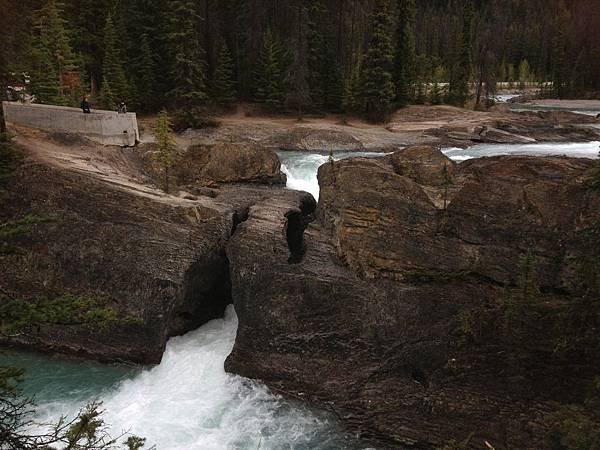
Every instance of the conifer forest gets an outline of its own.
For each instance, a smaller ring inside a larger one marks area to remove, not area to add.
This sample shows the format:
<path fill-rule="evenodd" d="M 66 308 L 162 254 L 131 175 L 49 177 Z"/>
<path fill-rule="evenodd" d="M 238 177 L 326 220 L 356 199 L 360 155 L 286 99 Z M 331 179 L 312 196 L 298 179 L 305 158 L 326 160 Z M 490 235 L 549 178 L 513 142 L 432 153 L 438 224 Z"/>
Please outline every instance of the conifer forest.
<path fill-rule="evenodd" d="M 183 0 L 2 0 L 0 67 L 5 82 L 18 82 L 24 73 L 30 77 L 30 89 L 40 103 L 75 104 L 84 93 L 91 93 L 94 105 L 112 109 L 121 100 L 137 112 L 154 112 L 166 107 L 178 110 L 187 123 L 198 119 L 198 111 L 242 101 L 259 102 L 272 111 L 341 112 L 359 114 L 374 120 L 384 119 L 394 108 L 411 103 L 446 103 L 462 106 L 471 100 L 480 105 L 499 83 L 539 83 L 548 97 L 597 97 L 600 90 L 600 6 L 596 0 Z"/>

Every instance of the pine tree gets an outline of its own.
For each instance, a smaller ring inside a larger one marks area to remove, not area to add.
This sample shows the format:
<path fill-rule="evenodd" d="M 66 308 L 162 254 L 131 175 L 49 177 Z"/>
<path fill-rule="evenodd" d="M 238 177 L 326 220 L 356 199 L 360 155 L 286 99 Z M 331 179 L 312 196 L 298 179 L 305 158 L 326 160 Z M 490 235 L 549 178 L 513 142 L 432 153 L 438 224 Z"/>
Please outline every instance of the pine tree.
<path fill-rule="evenodd" d="M 444 98 L 443 91 L 440 85 L 437 80 L 434 82 L 429 94 L 429 102 L 433 105 L 438 105 L 443 103 L 443 96 Z"/>
<path fill-rule="evenodd" d="M 459 53 L 458 58 L 454 62 L 451 74 L 449 87 L 448 98 L 450 103 L 463 107 L 469 98 L 470 94 L 469 84 L 470 80 L 472 61 L 472 38 L 473 32 L 474 10 L 473 0 L 463 0 L 462 25 L 462 32 L 458 34 L 458 45 Z"/>
<path fill-rule="evenodd" d="M 229 49 L 226 43 L 223 43 L 220 50 L 213 76 L 212 87 L 212 96 L 215 101 L 220 104 L 229 104 L 234 102 L 237 94 L 236 89 L 236 83 L 234 75 L 234 69 L 233 60 Z"/>
<path fill-rule="evenodd" d="M 286 80 L 286 105 L 296 110 L 298 115 L 298 119 L 302 120 L 303 111 L 311 105 L 311 98 L 309 86 L 307 79 L 307 11 L 302 0 L 297 0 L 295 5 L 296 15 L 296 21 L 292 35 L 290 47 L 291 63 L 288 69 Z"/>
<path fill-rule="evenodd" d="M 143 34 L 141 40 L 139 50 L 139 56 L 135 64 L 135 70 L 136 76 L 135 80 L 136 102 L 138 107 L 143 111 L 151 111 L 158 101 L 157 97 L 156 76 L 156 64 L 153 57 L 153 53 L 150 47 L 148 36 Z"/>
<path fill-rule="evenodd" d="M 38 101 L 45 103 L 66 104 L 68 100 L 63 84 L 63 78 L 66 73 L 75 70 L 75 61 L 68 37 L 62 10 L 59 3 L 55 0 L 48 0 L 46 4 L 37 12 L 34 21 L 34 30 L 30 57 L 32 62 L 31 73 L 31 88 Z"/>
<path fill-rule="evenodd" d="M 440 83 L 444 82 L 445 76 L 445 70 L 443 66 L 439 65 L 433 69 L 433 84 L 429 93 L 429 102 L 433 105 L 438 105 L 443 103 L 446 96 L 445 90 Z"/>
<path fill-rule="evenodd" d="M 122 58 L 112 17 L 108 14 L 104 30 L 104 56 L 102 68 L 102 79 L 110 84 L 110 88 L 114 96 L 118 102 L 124 101 L 127 102 L 130 97 L 130 90 L 122 63 Z"/>
<path fill-rule="evenodd" d="M 325 82 L 324 108 L 328 111 L 334 112 L 338 112 L 342 110 L 342 101 L 344 93 L 344 82 L 341 70 L 332 54 L 328 60 Z"/>
<path fill-rule="evenodd" d="M 157 148 L 154 158 L 161 167 L 164 177 L 164 183 L 163 188 L 165 192 L 169 193 L 169 171 L 174 165 L 177 152 L 177 148 L 175 140 L 172 133 L 172 126 L 166 110 L 164 108 L 159 114 L 155 128 L 154 134 Z"/>
<path fill-rule="evenodd" d="M 168 39 L 173 57 L 173 63 L 171 69 L 173 88 L 170 93 L 173 103 L 177 110 L 176 117 L 178 128 L 199 126 L 203 123 L 206 103 L 208 98 L 206 91 L 206 69 L 205 52 L 200 43 L 197 25 L 199 18 L 196 8 L 196 2 L 192 0 L 170 0 L 169 5 L 171 10 L 170 27 Z"/>
<path fill-rule="evenodd" d="M 324 97 L 326 90 L 326 74 L 327 58 L 330 56 L 327 47 L 327 43 L 321 31 L 319 24 L 321 17 L 325 10 L 321 0 L 311 0 L 308 2 L 308 31 L 307 35 L 308 55 L 307 61 L 308 67 L 307 80 L 313 104 L 318 108 L 324 107 Z"/>
<path fill-rule="evenodd" d="M 415 80 L 415 41 L 414 28 L 416 9 L 415 0 L 398 0 L 398 19 L 397 40 L 395 64 L 395 68 L 396 98 L 398 105 L 403 106 L 409 103 L 412 99 L 412 86 Z"/>
<path fill-rule="evenodd" d="M 116 111 L 118 102 L 112 90 L 111 86 L 109 82 L 106 78 L 103 78 L 102 83 L 102 88 L 100 92 L 100 104 L 101 108 L 112 111 Z"/>
<path fill-rule="evenodd" d="M 65 16 L 71 25 L 69 32 L 74 53 L 82 55 L 81 71 L 85 72 L 90 82 L 93 95 L 97 94 L 101 79 L 101 75 L 102 61 L 104 57 L 104 44 L 103 40 L 107 11 L 110 10 L 113 0 L 63 0 L 65 7 Z"/>
<path fill-rule="evenodd" d="M 256 97 L 258 101 L 263 102 L 273 108 L 278 108 L 282 106 L 285 98 L 285 94 L 283 86 L 282 66 L 283 56 L 283 52 L 278 41 L 274 36 L 269 27 L 264 34 L 262 47 L 259 55 L 258 68 L 256 75 Z"/>
<path fill-rule="evenodd" d="M 525 88 L 527 81 L 528 83 L 531 79 L 531 68 L 529 63 L 527 59 L 523 59 L 519 65 L 519 80 L 520 88 L 523 89 Z"/>
<path fill-rule="evenodd" d="M 360 84 L 361 62 L 360 52 L 352 57 L 352 69 L 349 77 L 344 82 L 343 93 L 341 103 L 342 108 L 345 113 L 352 113 L 361 110 L 360 99 Z"/>
<path fill-rule="evenodd" d="M 560 1 L 560 11 L 556 20 L 556 31 L 554 36 L 552 53 L 553 63 L 553 71 L 552 78 L 555 95 L 560 98 L 565 97 L 568 93 L 569 89 L 568 82 L 568 70 L 569 62 L 567 59 L 566 50 L 568 39 L 567 24 L 570 19 L 569 13 L 565 5 L 564 1 Z"/>
<path fill-rule="evenodd" d="M 362 66 L 361 83 L 361 100 L 363 104 L 363 111 L 368 119 L 374 121 L 381 121 L 386 119 L 392 111 L 395 89 L 392 73 L 394 53 L 390 29 L 392 24 L 390 0 L 376 0 L 373 14 L 371 19 L 373 32 L 369 47 Z"/>

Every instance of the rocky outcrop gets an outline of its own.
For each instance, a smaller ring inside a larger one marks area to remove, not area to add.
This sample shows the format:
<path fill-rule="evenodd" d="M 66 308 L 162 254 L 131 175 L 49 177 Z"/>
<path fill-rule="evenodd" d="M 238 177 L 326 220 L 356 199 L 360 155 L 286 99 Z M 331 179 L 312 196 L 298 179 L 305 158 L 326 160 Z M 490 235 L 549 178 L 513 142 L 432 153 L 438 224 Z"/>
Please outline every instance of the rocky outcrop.
<path fill-rule="evenodd" d="M 329 152 L 330 150 L 341 151 L 365 151 L 364 144 L 349 133 L 337 130 L 313 128 L 307 127 L 298 127 L 283 133 L 272 137 L 271 141 L 272 145 L 283 150 L 300 151 Z"/>
<path fill-rule="evenodd" d="M 230 291 L 222 288 L 228 277 L 228 267 L 223 250 L 233 225 L 232 212 L 205 202 L 172 202 L 167 198 L 157 199 L 116 188 L 82 174 L 70 173 L 39 164 L 23 165 L 8 186 L 9 201 L 3 210 L 3 217 L 19 218 L 28 215 L 40 218 L 44 221 L 18 239 L 18 253 L 0 256 L 3 268 L 0 281 L 3 291 L 25 299 L 44 298 L 51 299 L 67 294 L 89 298 L 102 298 L 106 306 L 118 312 L 118 318 L 130 318 L 131 325 L 110 326 L 106 328 L 69 325 L 41 327 L 37 332 L 9 340 L 25 345 L 87 355 L 103 360 L 123 360 L 147 363 L 159 363 L 167 338 L 171 335 L 186 331 L 223 314 L 224 309 L 230 301 Z"/>
<path fill-rule="evenodd" d="M 558 307 L 575 301 L 577 263 L 592 255 L 588 232 L 599 219 L 600 196 L 585 189 L 584 178 L 591 161 L 558 158 L 499 157 L 471 161 L 456 167 L 430 148 L 420 148 L 378 159 L 350 159 L 323 166 L 318 173 L 322 192 L 316 212 L 302 200 L 292 208 L 267 202 L 255 205 L 227 247 L 232 283 L 232 296 L 240 321 L 236 345 L 226 364 L 227 370 L 264 381 L 280 391 L 319 402 L 336 413 L 347 427 L 383 448 L 437 448 L 454 438 L 462 441 L 473 432 L 472 448 L 485 448 L 484 440 L 497 448 L 552 448 L 552 430 L 546 419 L 551 399 L 574 400 L 580 393 L 572 388 L 589 382 L 597 372 L 597 361 L 556 356 Z M 545 310 L 536 320 L 535 332 L 517 343 L 503 329 L 508 299 L 522 272 L 520 258 L 529 251 L 533 252 Z M 451 168 L 451 183 L 435 177 L 446 166 Z M 526 369 L 513 362 L 525 353 Z M 315 214 L 317 219 L 305 227 Z"/>
<path fill-rule="evenodd" d="M 281 173 L 279 160 L 273 151 L 264 147 L 250 144 L 217 144 L 212 146 L 198 145 L 189 148 L 178 162 L 175 171 L 175 175 L 179 184 L 193 184 L 208 185 L 218 183 L 247 183 L 270 184 L 285 184 L 285 175 Z"/>
<path fill-rule="evenodd" d="M 175 165 L 170 171 L 171 182 L 181 187 L 202 191 L 206 187 L 216 187 L 222 184 L 235 183 L 243 183 L 273 185 L 281 185 L 286 183 L 286 176 L 281 172 L 280 162 L 275 152 L 267 147 L 246 143 L 218 143 L 211 145 L 194 145 L 189 147 L 176 158 Z M 158 183 L 162 185 L 164 174 L 161 167 L 153 158 L 153 146 L 149 146 L 150 150 L 144 153 L 145 170 Z"/>
<path fill-rule="evenodd" d="M 168 337 L 184 333 L 222 315 L 231 298 L 228 261 L 225 254 L 225 245 L 238 224 L 244 220 L 251 205 L 267 197 L 293 203 L 299 194 L 282 188 L 236 183 L 225 184 L 208 196 L 198 195 L 185 198 L 168 195 L 134 181 L 136 166 L 142 166 L 136 153 L 125 149 L 97 149 L 104 155 L 102 162 L 94 147 L 86 147 L 84 154 L 90 155 L 84 160 L 73 156 L 74 161 L 88 161 L 87 165 L 71 165 L 68 169 L 56 166 L 47 154 L 25 154 L 26 158 L 2 187 L 2 204 L 0 222 L 31 217 L 32 226 L 24 226 L 10 242 L 18 251 L 7 253 L 0 251 L 0 287 L 2 297 L 45 302 L 68 295 L 78 298 L 98 300 L 99 306 L 117 314 L 115 320 L 104 326 L 69 323 L 42 326 L 26 333 L 3 335 L 0 331 L 0 342 L 81 355 L 109 361 L 121 360 L 145 363 L 159 363 Z M 200 172 L 217 180 L 235 179 L 235 164 L 223 163 L 222 154 L 230 148 L 216 148 Z M 272 154 L 265 152 L 264 158 L 253 166 L 241 169 L 237 179 L 249 180 L 266 167 L 275 177 L 280 163 L 271 159 Z M 108 177 L 110 161 L 116 161 L 121 170 L 128 169 L 128 175 Z M 78 152 L 80 147 L 63 146 L 58 162 L 66 161 L 69 151 Z M 2 234 L 0 241 L 1 251 L 6 236 Z M 246 148 L 237 154 L 244 160 Z M 252 166 L 257 159 L 248 158 L 248 165 Z M 226 166 L 219 169 L 218 160 Z"/>
<path fill-rule="evenodd" d="M 455 163 L 444 155 L 438 150 L 428 146 L 413 146 L 405 149 L 405 150 L 393 153 L 390 158 L 395 171 L 398 174 L 409 178 L 422 185 L 431 186 L 440 186 L 450 183 L 455 171 Z"/>

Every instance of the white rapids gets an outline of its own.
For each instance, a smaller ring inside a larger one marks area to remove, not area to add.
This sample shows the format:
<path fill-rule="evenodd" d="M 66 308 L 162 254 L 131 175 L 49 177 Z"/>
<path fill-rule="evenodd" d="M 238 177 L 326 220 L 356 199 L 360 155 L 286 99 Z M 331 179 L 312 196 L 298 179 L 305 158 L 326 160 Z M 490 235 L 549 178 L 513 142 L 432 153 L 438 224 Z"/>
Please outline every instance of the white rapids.
<path fill-rule="evenodd" d="M 320 153 L 306 152 L 279 151 L 278 155 L 281 162 L 281 169 L 283 173 L 287 175 L 287 187 L 291 189 L 303 191 L 311 193 L 315 199 L 319 199 L 319 186 L 317 176 L 318 170 L 320 166 L 328 162 L 329 155 Z M 381 157 L 385 153 L 367 152 L 337 152 L 333 154 L 334 161 L 354 157 Z"/>
<path fill-rule="evenodd" d="M 441 151 L 455 161 L 459 162 L 475 158 L 505 155 L 525 155 L 538 156 L 561 155 L 584 158 L 597 158 L 600 151 L 600 142 L 570 143 L 552 143 L 516 144 L 480 144 L 465 149 L 459 148 L 445 148 Z M 287 175 L 287 187 L 291 189 L 309 192 L 318 200 L 319 196 L 319 186 L 317 178 L 318 168 L 329 160 L 329 155 L 311 152 L 302 152 L 280 151 L 278 155 L 281 162 L 281 171 Z M 338 160 L 353 157 L 382 157 L 386 153 L 364 152 L 338 152 L 333 154 L 334 160 Z"/>
<path fill-rule="evenodd" d="M 67 387 L 77 376 L 55 362 L 34 363 L 34 369 L 30 372 L 42 393 L 38 401 L 38 422 L 43 423 L 54 423 L 63 415 L 73 415 L 90 400 L 102 400 L 103 418 L 110 427 L 111 436 L 117 436 L 126 431 L 147 438 L 147 448 L 155 444 L 158 450 L 307 450 L 319 449 L 328 450 L 365 448 L 346 439 L 329 415 L 311 410 L 299 404 L 290 402 L 272 393 L 262 384 L 224 372 L 224 362 L 233 347 L 237 328 L 237 315 L 230 305 L 224 319 L 212 321 L 194 332 L 170 340 L 161 362 L 158 366 L 133 373 L 93 394 L 86 391 L 103 369 L 101 365 L 79 369 L 75 363 L 69 363 L 72 369 L 85 371 L 80 376 L 90 380 L 81 379 Z M 49 370 L 61 373 L 38 373 L 45 365 Z M 46 383 L 54 384 L 58 390 L 51 392 Z"/>
<path fill-rule="evenodd" d="M 477 158 L 504 155 L 515 155 L 548 156 L 552 155 L 559 156 L 565 156 L 583 158 L 597 158 L 600 151 L 600 142 L 594 141 L 595 142 L 573 143 L 545 143 L 523 144 L 482 144 L 473 146 L 466 149 L 456 148 L 450 148 L 442 149 L 443 153 L 450 158 L 458 162 L 470 159 Z"/>

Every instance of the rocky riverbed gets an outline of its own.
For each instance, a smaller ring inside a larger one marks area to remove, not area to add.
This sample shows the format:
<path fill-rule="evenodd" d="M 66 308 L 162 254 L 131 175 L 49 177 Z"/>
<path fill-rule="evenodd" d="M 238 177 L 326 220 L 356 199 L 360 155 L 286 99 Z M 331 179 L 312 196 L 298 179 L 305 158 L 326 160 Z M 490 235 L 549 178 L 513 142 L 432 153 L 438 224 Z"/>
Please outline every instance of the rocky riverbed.
<path fill-rule="evenodd" d="M 445 133 L 443 138 L 422 130 L 426 125 L 415 118 L 421 128 L 413 132 L 404 120 L 404 132 L 368 128 L 342 138 L 336 127 L 311 134 L 294 125 L 281 136 L 268 127 L 259 134 L 232 121 L 217 131 L 189 132 L 178 138 L 192 144 L 173 171 L 171 195 L 160 191 L 161 176 L 152 162 L 152 143 L 133 149 L 104 148 L 70 138 L 21 129 L 15 141 L 25 157 L 6 187 L 9 196 L 1 218 L 22 217 L 28 214 L 48 219 L 17 240 L 22 251 L 2 257 L 2 291 L 23 298 L 49 298 L 66 293 L 100 298 L 128 322 L 96 329 L 74 324 L 43 326 L 24 335 L 2 337 L 3 342 L 99 359 L 158 363 L 170 336 L 182 334 L 224 314 L 227 305 L 233 303 L 240 321 L 237 336 L 226 370 L 263 381 L 275 390 L 325 406 L 350 430 L 382 448 L 433 448 L 474 433 L 472 444 L 481 449 L 487 440 L 497 448 L 551 448 L 553 441 L 550 400 L 580 404 L 584 387 L 598 374 L 596 354 L 556 353 L 562 316 L 578 298 L 582 262 L 599 258 L 593 227 L 600 222 L 600 196 L 587 185 L 593 160 L 558 157 L 505 156 L 473 160 L 457 165 L 432 146 L 414 146 L 377 159 L 356 158 L 324 164 L 319 171 L 320 197 L 318 204 L 310 194 L 287 190 L 273 148 L 324 150 L 344 141 L 344 149 L 392 150 L 406 141 L 467 142 Z M 534 326 L 515 342 L 504 318 L 523 272 L 522 257 L 532 254 L 539 292 Z M 564 123 L 557 128 L 542 115 L 528 114 L 526 139 L 552 131 L 563 138 L 579 132 Z M 467 127 L 491 127 L 481 124 L 481 113 L 462 113 L 478 118 Z"/>

